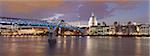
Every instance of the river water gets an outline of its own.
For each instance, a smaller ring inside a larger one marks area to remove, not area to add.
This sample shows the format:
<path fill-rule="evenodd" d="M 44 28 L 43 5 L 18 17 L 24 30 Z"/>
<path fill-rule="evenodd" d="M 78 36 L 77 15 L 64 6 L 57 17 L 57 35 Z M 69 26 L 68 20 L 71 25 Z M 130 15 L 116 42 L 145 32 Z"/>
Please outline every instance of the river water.
<path fill-rule="evenodd" d="M 58 36 L 60 37 L 57 37 L 57 43 L 55 44 L 49 45 L 49 43 L 47 41 L 47 37 L 0 37 L 0 56 L 150 56 L 150 37 L 103 37 L 97 36 L 89 37 L 91 36 L 83 37 L 78 37 L 74 36 L 62 37 Z"/>

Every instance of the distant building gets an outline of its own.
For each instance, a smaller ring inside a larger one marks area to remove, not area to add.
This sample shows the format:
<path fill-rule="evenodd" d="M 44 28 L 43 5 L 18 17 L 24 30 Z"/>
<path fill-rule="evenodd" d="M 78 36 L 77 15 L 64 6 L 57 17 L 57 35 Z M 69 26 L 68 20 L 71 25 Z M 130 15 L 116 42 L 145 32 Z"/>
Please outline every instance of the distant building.
<path fill-rule="evenodd" d="M 104 35 L 109 34 L 109 29 L 110 27 L 106 25 L 106 23 L 105 22 L 99 23 L 98 24 L 97 19 L 94 15 L 94 13 L 92 13 L 90 19 L 89 17 L 88 27 L 89 25 L 88 29 L 89 28 L 87 32 L 89 35 Z"/>
<path fill-rule="evenodd" d="M 111 27 L 107 26 L 103 26 L 99 25 L 97 26 L 91 26 L 88 31 L 88 34 L 91 35 L 104 35 L 109 34 L 109 28 Z"/>
<path fill-rule="evenodd" d="M 48 21 L 44 20 L 31 19 L 15 18 L 4 17 L 0 17 L 0 34 L 3 35 L 25 35 L 23 34 L 27 35 L 31 35 L 29 34 L 34 35 L 47 34 L 49 32 L 54 32 L 50 30 L 55 30 L 56 28 L 56 33 L 63 34 L 66 32 L 70 31 L 70 33 L 79 34 L 83 32 L 85 30 L 79 29 L 79 28 L 68 24 L 63 21 L 65 20 L 52 20 Z"/>
<path fill-rule="evenodd" d="M 102 26 L 106 26 L 108 25 L 104 22 L 102 22 Z"/>
<path fill-rule="evenodd" d="M 146 35 L 150 34 L 150 25 L 146 24 L 141 24 L 140 29 L 140 34 L 142 34 Z"/>
<path fill-rule="evenodd" d="M 87 32 L 89 33 L 87 34 L 93 35 L 97 35 L 97 23 L 98 25 L 95 15 L 94 17 L 94 13 L 92 13 L 90 19 L 89 17 L 89 21 L 88 24 L 89 28 Z"/>
<path fill-rule="evenodd" d="M 89 27 L 93 26 L 97 26 L 97 20 L 95 16 L 94 17 L 94 13 L 92 13 L 90 18 L 89 19 L 88 25 Z"/>
<path fill-rule="evenodd" d="M 116 20 L 113 25 L 110 29 L 110 30 L 112 33 L 113 34 L 122 34 L 122 27 L 123 29 L 122 25 L 120 25 Z"/>

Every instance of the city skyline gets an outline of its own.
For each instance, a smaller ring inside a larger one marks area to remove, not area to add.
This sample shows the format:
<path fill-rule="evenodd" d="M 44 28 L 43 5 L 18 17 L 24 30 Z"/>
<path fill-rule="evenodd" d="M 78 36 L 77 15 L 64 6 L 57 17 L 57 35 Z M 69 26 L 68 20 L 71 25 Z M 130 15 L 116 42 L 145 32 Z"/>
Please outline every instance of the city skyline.
<path fill-rule="evenodd" d="M 91 15 L 91 12 L 93 12 L 97 18 L 98 22 L 100 22 L 104 21 L 108 24 L 112 24 L 115 21 L 124 22 L 131 21 L 141 23 L 149 23 L 149 10 L 148 12 L 149 7 L 149 3 L 150 1 L 146 0 L 142 1 L 138 0 L 129 1 L 131 0 L 125 0 L 121 1 L 117 0 L 106 0 L 108 1 L 100 0 L 101 1 L 97 0 L 92 1 L 90 0 L 79 0 L 75 1 L 63 0 L 50 1 L 46 0 L 42 1 L 34 1 L 36 0 L 28 1 L 18 1 L 16 0 L 12 1 L 8 0 L 9 1 L 0 1 L 0 16 L 11 17 L 23 18 L 36 19 L 49 19 L 53 18 L 58 19 L 56 18 L 62 19 L 71 24 L 75 24 L 74 25 L 81 23 L 79 24 L 87 24 L 89 19 Z"/>
<path fill-rule="evenodd" d="M 150 10 L 150 0 L 0 0 L 0 52 L 0 56 L 149 56 L 150 54 L 150 20 Z"/>

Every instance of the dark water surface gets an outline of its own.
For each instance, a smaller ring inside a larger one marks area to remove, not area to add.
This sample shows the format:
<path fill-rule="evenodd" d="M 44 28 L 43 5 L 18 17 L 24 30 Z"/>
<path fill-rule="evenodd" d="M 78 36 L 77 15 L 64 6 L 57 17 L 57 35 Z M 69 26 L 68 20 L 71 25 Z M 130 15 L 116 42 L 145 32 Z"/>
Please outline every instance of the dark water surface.
<path fill-rule="evenodd" d="M 47 37 L 36 37 L 38 38 L 32 37 L 28 37 L 22 38 L 16 37 L 12 38 L 4 37 L 0 37 L 0 56 L 150 56 L 149 54 L 150 52 L 150 37 L 130 37 L 132 38 L 126 37 L 122 37 L 124 38 L 118 37 L 57 37 L 57 43 L 54 45 L 49 45 L 49 43 L 47 41 Z"/>

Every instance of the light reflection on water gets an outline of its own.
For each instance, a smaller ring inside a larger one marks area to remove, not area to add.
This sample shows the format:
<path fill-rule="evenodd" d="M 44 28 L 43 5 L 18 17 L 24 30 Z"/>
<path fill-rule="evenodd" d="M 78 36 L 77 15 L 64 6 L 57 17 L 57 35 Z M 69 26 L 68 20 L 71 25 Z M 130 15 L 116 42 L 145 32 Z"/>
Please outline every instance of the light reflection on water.
<path fill-rule="evenodd" d="M 0 56 L 149 56 L 149 52 L 150 42 L 149 43 L 150 38 L 148 37 L 130 37 L 132 38 L 126 37 L 101 37 L 97 36 L 93 37 L 88 36 L 86 37 L 78 37 L 74 36 L 66 37 L 59 37 L 61 36 L 57 37 L 57 43 L 54 45 L 49 45 L 49 43 L 47 41 L 47 37 L 35 37 L 37 38 L 31 37 L 33 38 L 28 37 L 22 38 L 16 37 L 10 38 L 12 37 L 0 37 Z"/>

